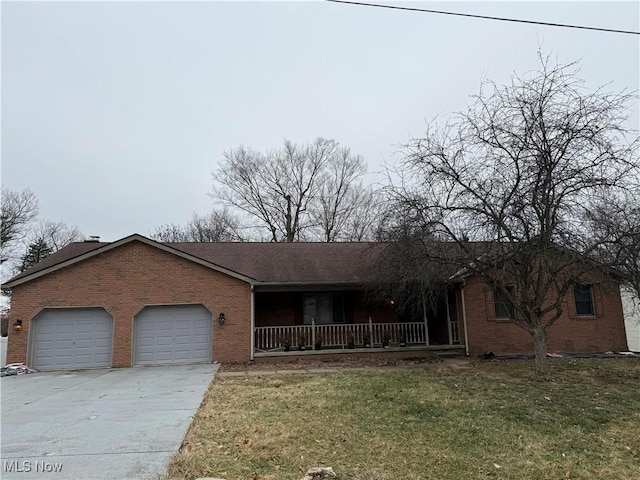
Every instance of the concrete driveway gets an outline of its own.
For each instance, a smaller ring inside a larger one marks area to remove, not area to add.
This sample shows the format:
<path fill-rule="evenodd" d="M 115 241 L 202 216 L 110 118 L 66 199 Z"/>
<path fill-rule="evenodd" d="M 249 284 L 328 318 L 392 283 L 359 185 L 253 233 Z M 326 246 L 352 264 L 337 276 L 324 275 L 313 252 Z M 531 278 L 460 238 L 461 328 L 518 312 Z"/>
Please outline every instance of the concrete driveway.
<path fill-rule="evenodd" d="M 41 373 L 2 378 L 0 383 L 1 405 L 1 453 L 0 478 L 5 479 L 159 479 L 165 472 L 172 455 L 177 451 L 219 365 L 201 365 L 148 367 Z"/>

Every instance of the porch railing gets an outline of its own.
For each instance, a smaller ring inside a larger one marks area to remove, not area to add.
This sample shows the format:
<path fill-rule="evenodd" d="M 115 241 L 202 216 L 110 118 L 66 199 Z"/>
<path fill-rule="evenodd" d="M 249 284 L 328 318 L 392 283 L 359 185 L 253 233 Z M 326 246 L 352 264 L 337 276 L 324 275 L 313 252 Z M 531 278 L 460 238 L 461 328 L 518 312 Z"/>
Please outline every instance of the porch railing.
<path fill-rule="evenodd" d="M 311 325 L 261 327 L 255 327 L 255 351 L 270 351 L 284 349 L 348 348 L 379 347 L 387 345 L 414 345 L 419 344 L 428 345 L 428 335 L 425 323 L 373 323 L 370 319 L 369 323 L 347 324 L 317 324 L 313 321 Z"/>
<path fill-rule="evenodd" d="M 450 332 L 450 343 L 453 344 L 459 344 L 460 342 L 460 336 L 459 325 L 458 321 L 451 321 L 449 322 Z"/>

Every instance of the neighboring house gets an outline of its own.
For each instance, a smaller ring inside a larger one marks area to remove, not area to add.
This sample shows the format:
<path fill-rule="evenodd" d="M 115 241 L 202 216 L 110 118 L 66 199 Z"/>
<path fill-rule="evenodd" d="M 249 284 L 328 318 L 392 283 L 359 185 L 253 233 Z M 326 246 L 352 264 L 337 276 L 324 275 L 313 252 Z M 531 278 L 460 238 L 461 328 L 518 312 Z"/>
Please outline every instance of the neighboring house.
<path fill-rule="evenodd" d="M 1 286 L 12 291 L 7 362 L 24 362 L 40 370 L 222 361 L 245 362 L 260 357 L 291 355 L 400 352 L 417 355 L 424 352 L 448 350 L 463 353 L 530 353 L 533 349 L 531 336 L 508 320 L 509 311 L 476 276 L 452 285 L 437 307 L 429 313 L 427 323 L 399 317 L 393 301 L 368 301 L 365 286 L 373 281 L 371 265 L 384 253 L 383 243 L 159 243 L 137 234 L 108 244 L 91 241 L 71 244 Z M 567 313 L 550 329 L 549 351 L 586 352 L 627 349 L 619 288 L 611 285 L 594 283 L 577 287 L 567 298 Z"/>
<path fill-rule="evenodd" d="M 621 294 L 625 324 L 627 342 L 629 350 L 635 352 L 640 352 L 640 299 L 628 288 L 621 287 Z"/>

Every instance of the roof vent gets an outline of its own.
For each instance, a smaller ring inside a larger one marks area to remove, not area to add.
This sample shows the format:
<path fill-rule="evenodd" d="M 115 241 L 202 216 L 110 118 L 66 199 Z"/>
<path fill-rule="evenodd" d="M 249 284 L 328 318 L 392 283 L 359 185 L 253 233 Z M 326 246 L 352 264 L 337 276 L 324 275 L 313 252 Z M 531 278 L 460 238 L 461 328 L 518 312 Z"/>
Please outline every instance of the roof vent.
<path fill-rule="evenodd" d="M 84 241 L 86 242 L 96 242 L 96 243 L 100 241 L 100 236 L 98 236 L 92 235 L 94 236 L 89 236 L 89 238 Z"/>

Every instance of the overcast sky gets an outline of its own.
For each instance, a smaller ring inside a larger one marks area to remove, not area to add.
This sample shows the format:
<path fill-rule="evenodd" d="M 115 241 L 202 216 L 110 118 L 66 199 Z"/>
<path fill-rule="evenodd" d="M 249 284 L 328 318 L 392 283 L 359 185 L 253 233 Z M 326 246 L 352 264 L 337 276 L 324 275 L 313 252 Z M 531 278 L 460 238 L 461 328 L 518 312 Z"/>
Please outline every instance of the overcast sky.
<path fill-rule="evenodd" d="M 608 90 L 639 89 L 640 36 L 538 26 L 318 2 L 122 2 L 18 3 L 2 1 L 2 185 L 13 190 L 32 189 L 40 201 L 41 218 L 75 224 L 87 235 L 99 235 L 103 241 L 112 241 L 134 233 L 147 235 L 162 223 L 186 223 L 192 212 L 205 213 L 215 205 L 211 197 L 211 174 L 225 150 L 242 144 L 256 149 L 279 148 L 284 138 L 303 143 L 320 136 L 334 139 L 364 156 L 372 173 L 380 170 L 382 163 L 398 160 L 399 145 L 423 132 L 426 119 L 464 108 L 484 77 L 504 84 L 513 71 L 523 72 L 535 68 L 539 46 L 563 63 L 581 59 L 582 76 L 592 88 L 609 83 Z M 399 5 L 638 31 L 640 24 L 639 2 L 511 2 L 392 2 Z M 638 124 L 637 104 L 632 126 Z"/>

